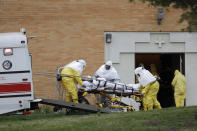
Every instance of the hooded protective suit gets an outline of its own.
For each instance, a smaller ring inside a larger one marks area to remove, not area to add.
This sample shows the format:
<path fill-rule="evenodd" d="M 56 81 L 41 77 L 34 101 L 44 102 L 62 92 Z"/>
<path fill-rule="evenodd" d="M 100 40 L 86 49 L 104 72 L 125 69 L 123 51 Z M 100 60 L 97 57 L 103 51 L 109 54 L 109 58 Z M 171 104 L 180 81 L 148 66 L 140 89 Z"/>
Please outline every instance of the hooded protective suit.
<path fill-rule="evenodd" d="M 111 61 L 107 61 L 106 64 L 102 65 L 96 72 L 94 76 L 96 78 L 102 78 L 106 80 L 107 81 L 118 83 L 120 80 L 120 78 L 117 72 L 113 66 L 112 67 L 112 63 Z M 102 96 L 100 96 L 98 101 L 101 103 L 105 102 L 106 98 L 105 97 L 101 95 Z M 106 66 L 111 67 L 108 69 L 106 69 Z M 109 96 L 113 97 L 113 95 L 111 95 Z"/>
<path fill-rule="evenodd" d="M 144 87 L 150 83 L 157 80 L 156 79 L 148 70 L 147 70 L 142 67 L 139 67 L 135 69 L 135 73 L 138 77 L 139 83 Z"/>
<path fill-rule="evenodd" d="M 101 78 L 105 78 L 106 81 L 117 82 L 121 81 L 120 80 L 120 78 L 117 72 L 113 66 L 112 67 L 112 63 L 113 62 L 110 61 L 106 62 L 106 64 L 101 66 L 96 72 L 94 76 L 97 78 L 100 77 Z M 111 67 L 110 68 L 108 71 L 105 67 L 106 65 Z"/>
<path fill-rule="evenodd" d="M 174 95 L 175 99 L 176 107 L 180 107 L 184 106 L 184 100 L 186 96 L 186 81 L 185 77 L 182 73 L 177 70 L 176 69 L 174 74 L 175 76 L 171 84 L 172 84 L 173 87 L 174 85 Z"/>
<path fill-rule="evenodd" d="M 155 77 L 147 70 L 142 67 L 139 67 L 135 69 L 135 73 L 137 76 L 140 84 L 144 87 L 146 87 L 142 90 L 143 98 L 143 102 L 144 110 L 153 110 L 153 105 L 157 108 L 161 109 L 160 103 L 156 100 L 158 99 L 154 96 L 156 96 L 159 88 L 159 83 L 157 82 Z"/>
<path fill-rule="evenodd" d="M 72 102 L 78 103 L 78 96 L 76 84 L 80 84 L 82 87 L 84 84 L 80 77 L 74 77 L 76 76 L 80 76 L 81 75 L 84 68 L 85 68 L 86 64 L 84 60 L 76 60 L 78 61 L 74 61 L 63 67 L 65 68 L 61 71 L 61 75 L 74 75 L 74 76 L 64 77 L 62 77 L 62 83 L 66 91 L 66 101 L 69 102 L 74 101 Z"/>
<path fill-rule="evenodd" d="M 86 66 L 86 62 L 83 60 L 78 60 L 74 61 L 70 63 L 65 66 L 64 65 L 64 69 L 66 67 L 68 67 L 76 71 L 81 75 L 83 70 L 84 70 L 85 66 Z"/>

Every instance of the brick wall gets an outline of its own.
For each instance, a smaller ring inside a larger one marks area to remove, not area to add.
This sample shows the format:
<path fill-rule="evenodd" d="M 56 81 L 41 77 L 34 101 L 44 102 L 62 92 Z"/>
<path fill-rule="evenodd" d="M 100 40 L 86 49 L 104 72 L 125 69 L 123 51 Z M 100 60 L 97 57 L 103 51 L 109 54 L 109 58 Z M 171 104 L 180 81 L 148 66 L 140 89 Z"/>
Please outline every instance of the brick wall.
<path fill-rule="evenodd" d="M 155 8 L 139 2 L 131 3 L 127 0 L 34 0 L 0 0 L 0 32 L 8 32 L 19 31 L 20 27 L 25 27 L 28 35 L 34 35 L 38 37 L 29 41 L 29 47 L 30 51 L 33 55 L 33 73 L 35 96 L 38 97 L 52 98 L 54 94 L 55 79 L 37 75 L 34 74 L 37 72 L 54 72 L 58 66 L 64 65 L 73 60 L 78 59 L 85 59 L 87 62 L 87 66 L 84 72 L 84 75 L 93 75 L 99 66 L 104 63 L 104 31 L 178 31 L 187 26 L 187 23 L 178 24 L 177 22 L 182 12 L 181 10 L 169 9 L 169 11 L 165 10 L 164 14 L 164 18 L 161 25 L 157 25 L 157 8 Z"/>

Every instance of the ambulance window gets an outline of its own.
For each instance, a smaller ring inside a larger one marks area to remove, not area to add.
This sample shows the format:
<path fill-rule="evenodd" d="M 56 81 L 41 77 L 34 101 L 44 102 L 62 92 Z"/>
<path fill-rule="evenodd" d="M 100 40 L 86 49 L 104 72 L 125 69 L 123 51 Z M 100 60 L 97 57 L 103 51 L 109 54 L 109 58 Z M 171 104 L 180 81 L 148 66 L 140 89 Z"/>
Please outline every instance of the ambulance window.
<path fill-rule="evenodd" d="M 5 48 L 4 50 L 3 48 L 4 56 L 8 56 L 13 55 L 13 49 L 11 48 Z"/>

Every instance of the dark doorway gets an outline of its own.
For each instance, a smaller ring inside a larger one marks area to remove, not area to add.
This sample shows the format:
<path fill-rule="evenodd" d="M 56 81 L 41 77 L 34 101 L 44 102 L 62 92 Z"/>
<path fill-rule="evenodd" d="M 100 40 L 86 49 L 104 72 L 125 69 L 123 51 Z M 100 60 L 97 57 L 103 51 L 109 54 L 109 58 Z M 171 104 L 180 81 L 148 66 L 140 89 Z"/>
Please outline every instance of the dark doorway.
<path fill-rule="evenodd" d="M 172 85 L 171 87 L 171 83 L 174 77 L 174 72 L 176 69 L 180 70 L 183 74 L 185 73 L 184 60 L 184 54 L 180 53 L 176 53 L 178 54 L 136 54 L 135 58 L 136 62 L 136 67 L 141 63 L 143 63 L 146 69 L 150 70 L 150 64 L 155 64 L 156 68 L 157 68 L 157 72 L 159 75 L 161 79 L 159 82 L 160 84 L 160 89 L 158 93 L 158 99 L 162 107 L 168 107 L 175 106 L 174 97 L 174 91 Z"/>

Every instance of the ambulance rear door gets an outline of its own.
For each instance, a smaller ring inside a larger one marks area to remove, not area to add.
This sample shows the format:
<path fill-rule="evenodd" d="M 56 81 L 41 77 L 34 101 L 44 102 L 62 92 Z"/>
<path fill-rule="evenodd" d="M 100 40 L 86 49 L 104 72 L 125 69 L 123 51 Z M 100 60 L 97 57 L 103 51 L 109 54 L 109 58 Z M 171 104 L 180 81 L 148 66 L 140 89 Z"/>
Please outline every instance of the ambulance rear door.
<path fill-rule="evenodd" d="M 6 112 L 10 112 L 16 110 L 24 109 L 30 107 L 30 101 L 34 99 L 33 93 L 32 72 L 31 65 L 31 61 L 28 50 L 27 38 L 25 34 L 19 33 L 7 33 L 5 34 L 0 34 L 0 109 L 0 114 Z"/>

